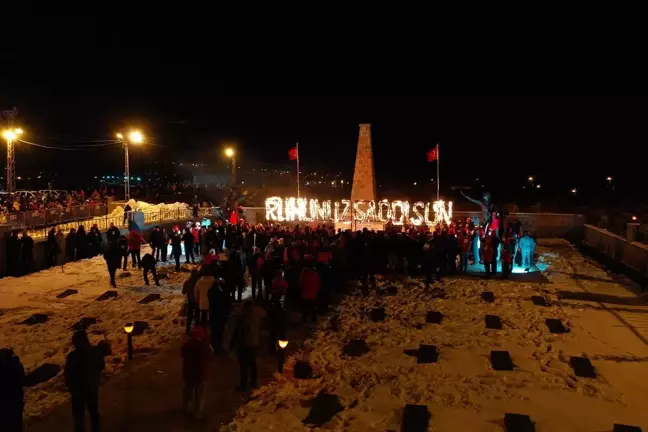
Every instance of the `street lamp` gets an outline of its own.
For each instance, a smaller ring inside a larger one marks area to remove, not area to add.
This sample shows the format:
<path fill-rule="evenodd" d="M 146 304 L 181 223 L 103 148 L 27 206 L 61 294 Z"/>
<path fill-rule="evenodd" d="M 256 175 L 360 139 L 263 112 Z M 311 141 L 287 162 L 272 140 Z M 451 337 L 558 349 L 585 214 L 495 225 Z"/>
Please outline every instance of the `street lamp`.
<path fill-rule="evenodd" d="M 132 360 L 133 356 L 132 331 L 133 333 L 134 327 L 133 323 L 128 323 L 124 325 L 124 331 L 126 332 L 127 336 L 127 344 L 128 360 Z"/>
<path fill-rule="evenodd" d="M 229 147 L 224 150 L 224 152 L 225 156 L 231 159 L 232 169 L 232 188 L 236 183 L 236 154 L 234 149 L 230 147 Z"/>
<path fill-rule="evenodd" d="M 23 130 L 19 128 L 11 128 L 5 129 L 2 133 L 2 137 L 6 140 L 7 144 L 7 184 L 6 191 L 9 193 L 14 192 L 15 188 L 15 151 L 14 142 L 19 136 L 23 134 Z"/>
<path fill-rule="evenodd" d="M 121 140 L 125 153 L 125 179 L 124 183 L 125 191 L 125 198 L 127 202 L 130 198 L 130 178 L 129 155 L 129 144 L 140 144 L 145 140 L 141 132 L 137 130 L 132 130 L 128 135 L 126 139 L 122 133 L 116 133 L 117 139 Z"/>
<path fill-rule="evenodd" d="M 284 369 L 285 353 L 286 348 L 288 344 L 288 340 L 278 340 L 279 351 L 278 356 L 278 371 L 279 373 L 283 373 Z"/>

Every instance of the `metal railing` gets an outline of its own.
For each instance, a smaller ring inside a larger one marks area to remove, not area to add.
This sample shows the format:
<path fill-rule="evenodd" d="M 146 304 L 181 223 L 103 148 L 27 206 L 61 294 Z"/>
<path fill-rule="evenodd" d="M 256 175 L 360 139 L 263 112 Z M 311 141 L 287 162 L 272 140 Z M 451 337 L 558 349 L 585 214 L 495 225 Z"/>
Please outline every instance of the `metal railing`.
<path fill-rule="evenodd" d="M 73 228 L 78 231 L 79 226 L 83 225 L 88 232 L 95 223 L 100 231 L 104 232 L 109 228 L 111 223 L 120 228 L 124 228 L 128 227 L 128 219 L 122 215 L 114 216 L 105 215 L 88 219 L 80 219 L 54 225 L 59 228 L 66 234 Z M 193 209 L 171 209 L 173 210 L 144 211 L 144 221 L 147 225 L 166 222 L 190 219 L 194 217 Z M 37 239 L 46 238 L 49 231 L 53 225 L 28 228 L 26 230 L 32 238 Z M 205 208 L 200 208 L 198 212 L 198 217 L 212 216 L 213 212 L 213 208 L 207 207 Z"/>
<path fill-rule="evenodd" d="M 81 219 L 98 217 L 107 215 L 107 206 L 103 205 L 88 205 L 84 205 L 61 208 L 52 208 L 42 210 L 0 214 L 0 224 L 6 224 L 16 228 L 22 228 L 46 225 L 58 224 Z"/>

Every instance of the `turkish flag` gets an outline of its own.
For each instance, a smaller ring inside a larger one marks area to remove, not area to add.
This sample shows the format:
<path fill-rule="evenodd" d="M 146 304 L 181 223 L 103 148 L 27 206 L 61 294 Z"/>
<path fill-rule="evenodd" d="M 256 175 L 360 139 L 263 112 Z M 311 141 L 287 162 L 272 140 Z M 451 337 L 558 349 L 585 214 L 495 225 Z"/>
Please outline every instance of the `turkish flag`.
<path fill-rule="evenodd" d="M 435 148 L 427 152 L 427 158 L 428 162 L 432 162 L 438 159 L 438 146 L 435 147 Z"/>
<path fill-rule="evenodd" d="M 298 158 L 298 150 L 296 146 L 289 149 L 288 153 L 290 161 L 291 160 L 297 160 Z"/>

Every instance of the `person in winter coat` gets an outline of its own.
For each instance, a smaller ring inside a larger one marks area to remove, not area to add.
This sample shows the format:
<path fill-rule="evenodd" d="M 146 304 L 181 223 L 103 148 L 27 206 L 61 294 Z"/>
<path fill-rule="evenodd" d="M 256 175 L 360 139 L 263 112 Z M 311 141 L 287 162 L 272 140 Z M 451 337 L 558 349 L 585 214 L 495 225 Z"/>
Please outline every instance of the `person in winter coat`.
<path fill-rule="evenodd" d="M 199 234 L 200 246 L 200 253 L 201 255 L 205 255 L 209 252 L 210 248 L 207 247 L 207 231 L 205 227 L 206 226 L 202 226 L 201 225 Z"/>
<path fill-rule="evenodd" d="M 91 228 L 90 232 L 88 235 L 88 246 L 89 256 L 92 257 L 99 255 L 101 251 L 102 235 L 95 223 Z"/>
<path fill-rule="evenodd" d="M 253 247 L 253 254 L 248 262 L 248 268 L 251 279 L 252 285 L 252 297 L 257 298 L 256 290 L 258 289 L 258 297 L 263 297 L 262 284 L 262 273 L 264 262 L 263 255 L 258 247 Z M 270 294 L 267 286 L 266 289 L 266 297 L 270 297 Z"/>
<path fill-rule="evenodd" d="M 190 257 L 193 264 L 195 264 L 194 247 L 194 237 L 191 232 L 189 228 L 185 228 L 185 232 L 182 238 L 183 242 L 184 240 L 185 256 L 186 262 L 189 263 Z"/>
<path fill-rule="evenodd" d="M 63 267 L 65 260 L 66 253 L 65 236 L 60 228 L 58 228 L 55 237 L 56 242 L 55 259 L 55 264 Z"/>
<path fill-rule="evenodd" d="M 182 242 L 181 244 L 182 239 L 179 231 L 174 231 L 171 237 L 172 254 L 174 257 L 176 264 L 176 269 L 175 267 L 176 272 L 180 270 L 180 259 L 182 252 Z"/>
<path fill-rule="evenodd" d="M 162 240 L 162 234 L 159 226 L 155 226 L 153 231 L 151 232 L 150 239 L 150 243 L 152 250 L 151 254 L 158 260 L 160 259 L 161 250 L 163 241 Z"/>
<path fill-rule="evenodd" d="M 128 240 L 128 250 L 130 255 L 132 259 L 132 264 L 133 268 L 137 267 L 140 268 L 142 267 L 141 262 L 141 247 L 144 241 L 141 235 L 135 230 L 131 230 L 127 238 Z"/>
<path fill-rule="evenodd" d="M 115 274 L 121 263 L 122 253 L 117 244 L 112 244 L 104 253 L 104 258 L 106 262 L 108 269 L 110 278 L 110 282 L 113 287 L 116 287 L 116 283 Z"/>
<path fill-rule="evenodd" d="M 54 266 L 56 262 L 56 229 L 53 227 L 49 230 L 46 242 L 46 267 Z"/>
<path fill-rule="evenodd" d="M 317 320 L 316 311 L 317 297 L 321 289 L 321 279 L 319 275 L 312 264 L 309 264 L 304 267 L 300 276 L 299 283 L 302 305 L 302 322 L 305 323 L 308 321 L 309 314 L 314 324 Z"/>
<path fill-rule="evenodd" d="M 528 232 L 524 232 L 524 235 L 520 238 L 519 243 L 519 247 L 521 251 L 522 264 L 522 268 L 526 270 L 533 265 L 533 255 L 535 251 L 535 243 L 533 239 Z"/>
<path fill-rule="evenodd" d="M 190 332 L 193 321 L 199 322 L 199 315 L 195 290 L 196 283 L 201 277 L 200 271 L 195 269 L 191 271 L 190 278 L 186 280 L 183 285 L 182 294 L 186 296 L 187 302 L 186 332 L 187 334 Z"/>
<path fill-rule="evenodd" d="M 75 424 L 75 430 L 84 432 L 85 410 L 87 409 L 90 415 L 93 432 L 98 432 L 100 428 L 100 422 L 98 396 L 98 391 L 100 375 L 105 366 L 105 360 L 100 348 L 91 345 L 84 330 L 80 330 L 73 333 L 72 342 L 75 349 L 67 355 L 64 371 L 66 385 L 71 394 L 73 415 Z"/>
<path fill-rule="evenodd" d="M 198 419 L 202 418 L 205 398 L 206 386 L 207 364 L 213 355 L 213 351 L 207 339 L 207 333 L 204 327 L 199 326 L 194 328 L 188 340 L 182 345 L 181 352 L 183 363 L 183 409 L 186 415 L 192 415 Z"/>
<path fill-rule="evenodd" d="M 79 225 L 76 235 L 76 260 L 84 259 L 88 257 L 88 237 L 83 225 Z"/>
<path fill-rule="evenodd" d="M 205 255 L 203 259 L 203 265 L 207 266 L 211 266 L 214 263 L 218 261 L 218 255 L 217 255 L 215 250 L 211 249 L 208 254 Z"/>
<path fill-rule="evenodd" d="M 33 255 L 34 243 L 33 238 L 29 235 L 27 231 L 23 231 L 21 239 L 22 249 L 22 260 L 24 273 L 27 274 L 32 271 L 33 263 Z"/>
<path fill-rule="evenodd" d="M 244 392 L 249 391 L 250 388 L 256 388 L 258 384 L 257 377 L 258 373 L 257 360 L 261 322 L 263 315 L 263 310 L 259 309 L 252 301 L 248 300 L 243 303 L 241 314 L 235 337 L 236 337 L 237 357 L 239 362 L 240 372 L 240 383 L 237 389 Z"/>
<path fill-rule="evenodd" d="M 460 252 L 460 271 L 466 273 L 468 270 L 468 258 L 470 251 L 471 243 L 471 239 L 469 234 L 464 233 L 460 233 L 460 236 L 458 237 Z"/>
<path fill-rule="evenodd" d="M 116 244 L 116 245 L 120 251 L 122 259 L 123 259 L 123 268 L 122 266 L 123 271 L 126 271 L 127 267 L 128 257 L 128 240 L 126 236 L 125 235 L 121 235 L 118 240 Z"/>
<path fill-rule="evenodd" d="M 286 313 L 281 304 L 278 297 L 270 301 L 270 303 L 267 314 L 268 316 L 269 331 L 268 344 L 268 352 L 272 355 L 276 354 L 278 340 L 285 340 L 286 334 Z"/>
<path fill-rule="evenodd" d="M 20 360 L 11 349 L 3 348 L 0 351 L 0 426 L 2 430 L 19 432 L 23 430 L 23 419 L 24 397 L 23 389 L 25 378 L 24 368 Z"/>
<path fill-rule="evenodd" d="M 274 279 L 272 281 L 270 299 L 273 302 L 279 302 L 281 298 L 287 294 L 288 286 L 287 282 L 283 276 L 281 270 L 276 270 Z"/>
<path fill-rule="evenodd" d="M 65 243 L 66 251 L 66 258 L 68 262 L 75 261 L 76 255 L 76 230 L 72 227 L 66 238 L 66 245 Z"/>
<path fill-rule="evenodd" d="M 194 255 L 199 255 L 200 253 L 201 234 L 200 233 L 199 226 L 194 225 L 191 229 L 191 233 L 193 237 L 194 253 Z"/>
<path fill-rule="evenodd" d="M 113 224 L 115 223 L 111 223 L 106 233 L 106 236 L 108 244 L 117 243 L 121 235 L 119 229 Z"/>
<path fill-rule="evenodd" d="M 127 220 L 129 219 L 130 213 L 132 210 L 131 206 L 128 204 L 127 203 L 124 209 L 123 221 L 123 225 L 125 225 Z M 129 222 L 129 229 L 130 227 L 130 220 Z"/>
<path fill-rule="evenodd" d="M 507 234 L 503 234 L 502 242 L 501 255 L 502 270 L 503 278 L 508 279 L 511 271 L 513 258 L 512 252 L 513 250 L 513 245 L 510 239 Z"/>
<path fill-rule="evenodd" d="M 165 262 L 167 261 L 167 257 L 169 241 L 169 236 L 164 227 L 160 227 L 160 239 L 161 237 L 160 243 L 157 248 L 161 251 L 161 259 L 164 263 Z"/>
<path fill-rule="evenodd" d="M 145 285 L 149 286 L 148 274 L 150 271 L 152 275 L 155 282 L 156 286 L 160 286 L 159 280 L 156 271 L 156 267 L 157 261 L 152 254 L 148 253 L 144 255 L 141 261 L 142 269 L 143 267 L 143 276 Z"/>
<path fill-rule="evenodd" d="M 198 306 L 200 313 L 200 325 L 206 326 L 208 319 L 209 309 L 210 311 L 208 293 L 216 281 L 214 277 L 210 274 L 209 269 L 204 265 L 201 270 L 201 277 L 196 284 L 195 289 L 195 297 L 198 302 Z"/>
<path fill-rule="evenodd" d="M 221 350 L 223 333 L 231 310 L 231 298 L 225 287 L 225 283 L 223 279 L 217 279 L 215 283 L 208 292 L 210 310 L 211 340 L 211 344 L 214 350 Z"/>
<path fill-rule="evenodd" d="M 483 243 L 482 248 L 481 255 L 481 259 L 484 264 L 487 277 L 490 277 L 491 274 L 495 275 L 496 273 L 497 263 L 495 253 L 494 243 L 491 236 L 486 236 Z"/>

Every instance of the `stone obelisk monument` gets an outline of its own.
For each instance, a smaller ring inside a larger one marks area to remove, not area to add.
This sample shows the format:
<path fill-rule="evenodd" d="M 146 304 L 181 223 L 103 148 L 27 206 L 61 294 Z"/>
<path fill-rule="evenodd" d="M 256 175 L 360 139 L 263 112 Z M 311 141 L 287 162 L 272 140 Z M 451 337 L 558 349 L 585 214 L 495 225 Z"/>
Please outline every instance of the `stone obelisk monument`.
<path fill-rule="evenodd" d="M 376 200 L 376 187 L 373 154 L 371 140 L 371 124 L 360 124 L 356 158 L 351 195 L 351 202 L 362 200 L 367 201 Z"/>

